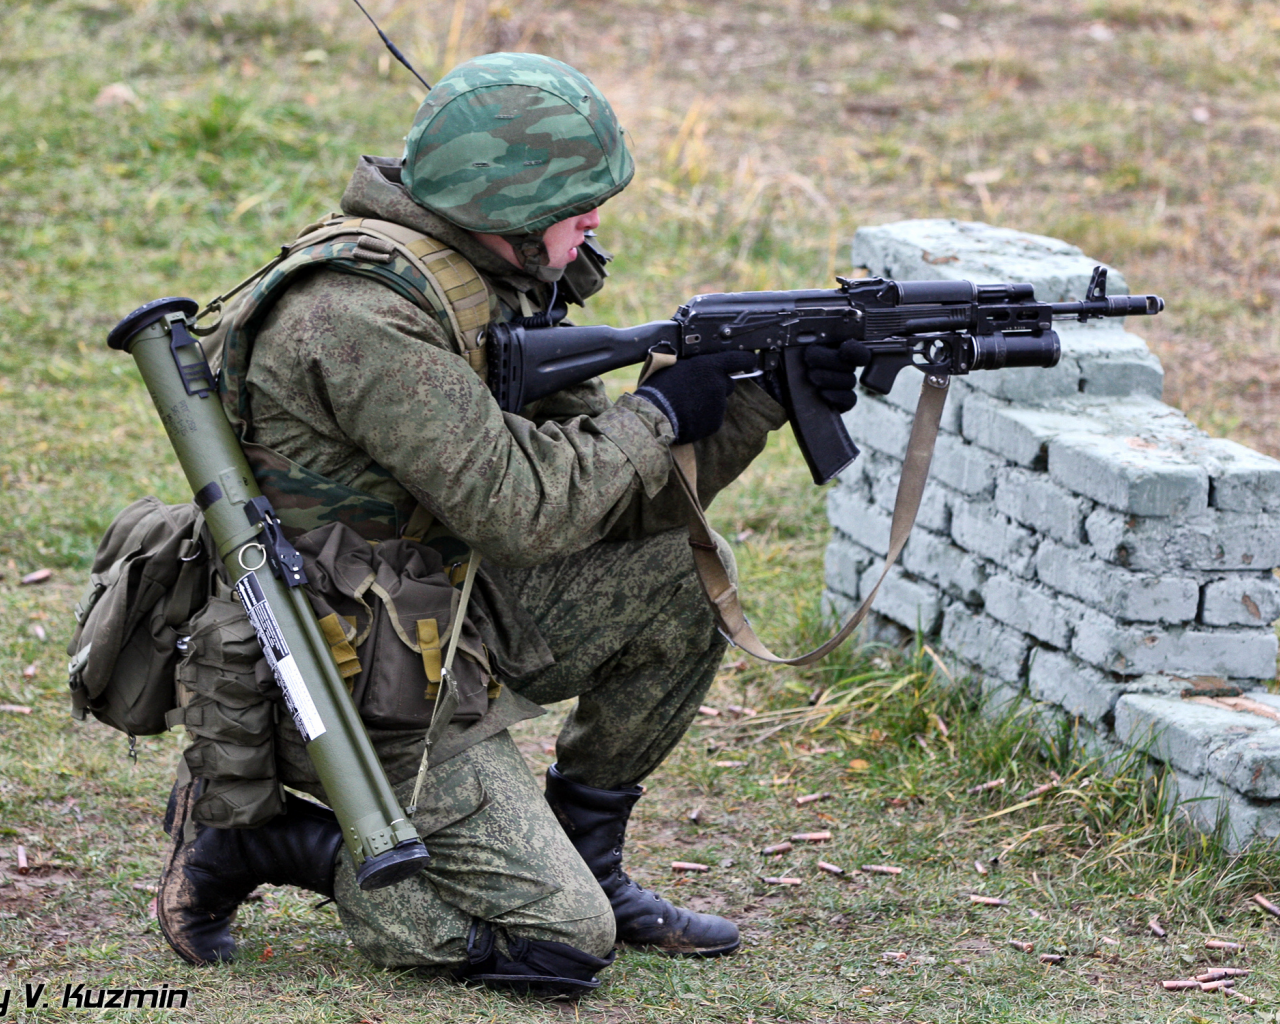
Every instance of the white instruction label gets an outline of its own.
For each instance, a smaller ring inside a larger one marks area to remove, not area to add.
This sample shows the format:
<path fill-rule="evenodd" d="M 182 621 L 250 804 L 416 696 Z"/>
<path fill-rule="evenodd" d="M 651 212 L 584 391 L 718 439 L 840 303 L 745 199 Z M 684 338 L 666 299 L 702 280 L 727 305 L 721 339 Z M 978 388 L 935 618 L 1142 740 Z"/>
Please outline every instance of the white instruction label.
<path fill-rule="evenodd" d="M 326 731 L 317 709 L 254 572 L 250 571 L 238 581 L 234 588 L 244 607 L 268 662 L 283 693 L 295 724 L 304 741 L 308 743 L 322 735 Z"/>

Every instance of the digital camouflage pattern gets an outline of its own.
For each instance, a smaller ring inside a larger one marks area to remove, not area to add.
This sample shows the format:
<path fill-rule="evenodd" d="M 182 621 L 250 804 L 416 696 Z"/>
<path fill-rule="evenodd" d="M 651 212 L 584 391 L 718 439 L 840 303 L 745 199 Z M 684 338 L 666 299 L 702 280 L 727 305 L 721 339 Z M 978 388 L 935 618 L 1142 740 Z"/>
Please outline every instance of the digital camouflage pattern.
<path fill-rule="evenodd" d="M 419 203 L 462 228 L 499 235 L 538 234 L 555 222 L 590 211 L 627 186 L 635 168 L 615 115 L 607 100 L 585 76 L 562 62 L 534 53 L 494 53 L 468 60 L 445 75 L 424 99 L 406 141 L 403 176 L 408 192 Z"/>
<path fill-rule="evenodd" d="M 540 789 L 509 734 L 505 732 L 456 756 L 430 772 L 414 822 L 432 856 L 422 873 L 392 887 L 371 892 L 360 891 L 348 854 L 340 855 L 334 893 L 341 921 L 357 949 L 374 963 L 389 967 L 445 967 L 466 962 L 466 938 L 475 917 L 526 938 L 564 942 L 593 955 L 607 956 L 614 942 L 614 917 L 607 899 L 543 800 Z M 414 789 L 412 779 L 397 787 L 397 796 L 407 803 Z"/>
<path fill-rule="evenodd" d="M 505 729 L 537 712 L 537 703 L 580 697 L 557 745 L 562 770 L 574 781 L 603 789 L 634 783 L 651 772 L 685 732 L 713 677 L 724 646 L 699 589 L 683 529 L 685 510 L 675 484 L 668 486 L 670 426 L 657 409 L 630 395 L 611 405 L 599 380 L 571 388 L 515 415 L 501 412 L 440 318 L 378 280 L 322 264 L 297 273 L 258 326 L 241 388 L 254 443 L 323 480 L 408 507 L 415 501 L 432 515 L 437 528 L 485 556 L 471 611 L 505 685 L 480 722 L 451 724 L 434 756 L 421 820 L 435 873 L 382 893 L 359 893 L 347 864 L 338 871 L 338 907 L 357 947 L 378 964 L 446 965 L 460 963 L 473 914 L 525 936 L 563 941 L 595 955 L 608 952 L 614 929 L 601 890 L 567 842 Z M 511 316 L 523 291 L 539 306 L 540 284 L 410 198 L 393 162 L 363 159 L 342 201 L 345 214 L 404 223 L 451 246 L 481 271 L 504 316 Z M 761 389 L 746 381 L 733 392 L 723 430 L 698 445 L 703 503 L 744 469 L 786 415 Z M 423 747 L 423 730 L 368 730 L 389 778 L 407 800 Z M 276 723 L 275 750 L 280 782 L 325 798 L 288 714 Z"/>
<path fill-rule="evenodd" d="M 275 688 L 268 673 L 258 673 L 262 657 L 255 633 L 239 601 L 225 595 L 214 596 L 185 626 L 184 655 L 176 670 L 177 707 L 166 717 L 170 727 L 182 724 L 193 741 L 183 754 L 190 775 L 206 779 L 192 816 L 202 824 L 225 828 L 261 826 L 284 810 L 284 795 L 278 777 L 273 738 L 277 708 L 270 697 Z"/>
<path fill-rule="evenodd" d="M 278 513 L 286 533 L 290 538 L 333 522 L 342 522 L 371 540 L 387 540 L 401 536 L 416 506 L 412 497 L 380 466 L 371 463 L 359 477 L 348 484 L 337 483 L 264 446 L 252 443 L 249 405 L 244 380 L 252 354 L 253 340 L 260 320 L 297 275 L 307 273 L 322 265 L 338 272 L 364 276 L 378 281 L 415 304 L 448 332 L 452 327 L 443 300 L 414 263 L 398 252 L 379 254 L 377 263 L 361 257 L 361 237 L 353 230 L 361 219 L 337 217 L 329 231 L 352 225 L 352 232 L 293 249 L 285 259 L 273 266 L 231 306 L 210 345 L 222 354 L 221 393 L 222 402 L 237 431 L 260 488 Z M 490 297 L 492 315 L 497 309 L 496 295 Z"/>
<path fill-rule="evenodd" d="M 579 698 L 557 741 L 559 770 L 575 781 L 600 788 L 620 788 L 637 783 L 657 767 L 689 727 L 715 675 L 724 647 L 697 581 L 684 532 L 675 530 L 636 540 L 604 543 L 536 567 L 503 572 L 503 581 L 533 615 L 554 656 L 554 664 L 514 686 L 520 696 L 542 703 Z M 345 858 L 338 872 L 337 901 L 342 919 L 358 949 L 376 963 L 391 966 L 451 964 L 464 960 L 465 938 L 473 915 L 528 937 L 561 941 L 596 955 L 605 956 L 613 941 L 613 918 L 599 886 L 570 845 L 506 730 L 449 757 L 466 731 L 453 726 L 424 790 L 427 795 L 414 820 L 432 856 L 423 877 L 377 893 L 360 893 Z M 372 732 L 371 736 L 401 799 L 408 800 L 422 747 L 421 735 Z M 279 749 L 288 752 L 285 782 L 321 796 L 290 718 L 281 715 Z"/>
<path fill-rule="evenodd" d="M 653 405 L 627 395 L 611 406 L 599 380 L 568 389 L 517 415 L 503 414 L 438 318 L 369 277 L 335 272 L 328 266 L 300 275 L 262 320 L 245 383 L 233 382 L 235 358 L 228 356 L 227 393 L 251 396 L 252 440 L 270 452 L 294 491 L 280 515 L 299 525 L 323 525 L 329 494 L 319 480 L 379 499 L 403 519 L 418 502 L 434 517 L 435 544 L 444 532 L 479 548 L 485 560 L 475 602 L 488 623 L 484 639 L 505 677 L 520 678 L 544 666 L 549 657 L 530 616 L 489 571 L 499 565 L 535 565 L 606 539 L 622 540 L 683 526 L 687 508 L 676 484 L 668 486 L 670 426 Z M 346 215 L 398 222 L 438 239 L 472 262 L 500 300 L 498 315 L 509 316 L 521 290 L 539 298 L 537 282 L 410 198 L 400 182 L 395 162 L 363 158 L 342 200 Z M 769 432 L 785 422 L 785 412 L 756 386 L 745 382 L 735 389 L 723 429 L 697 445 L 704 506 L 759 453 Z M 315 478 L 317 488 L 308 494 L 298 484 Z"/>

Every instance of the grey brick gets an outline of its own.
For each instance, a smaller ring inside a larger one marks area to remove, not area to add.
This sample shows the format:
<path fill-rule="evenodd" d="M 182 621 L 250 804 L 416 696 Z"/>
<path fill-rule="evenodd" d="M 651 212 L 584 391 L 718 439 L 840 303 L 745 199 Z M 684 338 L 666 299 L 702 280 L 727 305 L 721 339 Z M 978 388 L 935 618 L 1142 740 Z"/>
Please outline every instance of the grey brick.
<path fill-rule="evenodd" d="M 841 485 L 831 489 L 828 495 L 828 518 L 833 526 L 854 541 L 882 555 L 887 552 L 891 517 L 888 513 L 867 502 L 863 497 L 845 488 Z"/>
<path fill-rule="evenodd" d="M 941 614 L 940 597 L 936 588 L 923 581 L 907 578 L 900 566 L 894 566 L 882 584 L 873 605 L 877 612 L 914 632 L 918 629 L 928 636 L 936 632 Z M 865 570 L 860 581 L 860 592 L 864 598 L 870 593 L 884 568 L 878 562 Z"/>
<path fill-rule="evenodd" d="M 976 395 L 965 400 L 962 418 L 962 433 L 967 440 L 1021 466 L 1030 467 L 1044 464 L 1049 442 L 1061 433 L 1080 430 L 1092 422 L 1071 409 L 1042 409 L 1017 407 Z"/>
<path fill-rule="evenodd" d="M 824 619 L 830 623 L 842 622 L 858 608 L 859 602 L 845 594 L 828 589 L 824 589 L 821 598 L 820 606 Z M 849 642 L 854 643 L 856 638 L 851 638 Z"/>
<path fill-rule="evenodd" d="M 868 462 L 868 477 L 871 498 L 878 507 L 890 512 L 894 506 L 903 463 L 898 460 L 877 453 L 874 462 Z M 928 484 L 926 490 L 930 489 Z"/>
<path fill-rule="evenodd" d="M 925 489 L 917 515 L 917 526 L 939 533 L 949 534 L 951 526 L 951 509 L 953 504 L 964 499 L 935 480 L 931 480 Z"/>
<path fill-rule="evenodd" d="M 1147 352 L 1143 355 L 1107 357 L 1092 359 L 1078 359 L 1080 370 L 1080 385 L 1082 392 L 1089 395 L 1122 396 L 1139 393 L 1158 399 L 1163 396 L 1164 372 L 1159 360 L 1153 353 Z"/>
<path fill-rule="evenodd" d="M 1181 694 L 1188 684 L 1186 677 L 1160 673 L 1148 673 L 1135 678 L 1123 680 L 1117 683 L 1123 693 L 1132 693 L 1176 698 L 1181 699 Z"/>
<path fill-rule="evenodd" d="M 1253 833 L 1250 839 L 1251 844 L 1267 849 L 1273 847 L 1280 838 L 1280 802 L 1270 802 L 1266 803 L 1252 804 L 1255 816 L 1255 821 Z M 1238 850 L 1229 850 L 1234 854 Z"/>
<path fill-rule="evenodd" d="M 965 500 L 963 496 L 943 485 L 932 472 L 923 494 L 917 516 L 917 525 L 937 532 L 946 533 L 950 531 L 951 514 L 950 509 L 953 502 Z M 868 462 L 868 478 L 872 481 L 870 487 L 871 498 L 879 508 L 891 512 L 894 506 L 901 475 L 902 462 L 877 453 L 874 459 Z"/>
<path fill-rule="evenodd" d="M 1210 512 L 1201 515 L 1170 518 L 1140 518 L 1099 507 L 1086 518 L 1085 529 L 1090 544 L 1102 559 L 1133 568 L 1160 571 L 1179 568 L 1209 570 L 1265 570 L 1280 567 L 1280 517 L 1264 513 Z"/>
<path fill-rule="evenodd" d="M 1160 360 L 1150 350 L 1142 338 L 1125 330 L 1112 320 L 1083 325 L 1069 322 L 1056 325 L 1064 352 L 1076 360 L 1080 368 L 1080 391 L 1089 396 L 1125 396 L 1140 394 L 1157 399 L 1162 396 L 1164 375 Z"/>
<path fill-rule="evenodd" d="M 1274 810 L 1255 804 L 1233 792 L 1211 777 L 1198 777 L 1174 769 L 1170 799 L 1194 826 L 1205 833 L 1214 832 L 1221 822 L 1225 847 L 1229 854 L 1239 853 L 1254 841 L 1265 841 L 1264 815 L 1275 822 Z"/>
<path fill-rule="evenodd" d="M 901 460 L 905 454 L 911 430 L 911 417 L 905 412 L 880 398 L 865 395 L 852 410 L 843 415 L 843 420 L 850 437 L 860 446 L 866 446 Z"/>
<path fill-rule="evenodd" d="M 1032 572 L 1032 559 L 1035 551 L 1036 537 L 1032 532 L 1014 523 L 1006 516 L 996 511 L 993 502 L 964 502 L 952 507 L 951 535 L 959 546 L 990 560 L 1019 576 L 1029 576 Z"/>
<path fill-rule="evenodd" d="M 1064 354 L 1055 366 L 1047 369 L 1034 367 L 1010 368 L 991 371 L 977 371 L 967 376 L 975 389 L 993 397 L 1019 403 L 1040 403 L 1057 398 L 1067 398 L 1079 394 L 1080 370 L 1077 361 Z"/>
<path fill-rule="evenodd" d="M 857 458 L 837 475 L 835 486 L 868 495 L 870 486 L 867 473 L 867 466 L 870 452 L 862 451 Z"/>
<path fill-rule="evenodd" d="M 1058 648 L 1067 648 L 1070 642 L 1073 622 L 1078 618 L 1079 605 L 1033 583 L 998 573 L 989 579 L 983 589 L 984 611 L 1001 622 Z"/>
<path fill-rule="evenodd" d="M 1271 573 L 1259 574 L 1243 574 L 1209 582 L 1204 586 L 1201 610 L 1201 621 L 1209 625 L 1240 625 L 1265 626 L 1280 618 L 1280 582 Z"/>
<path fill-rule="evenodd" d="M 1234 790 L 1250 798 L 1273 800 L 1280 799 L 1280 728 L 1271 727 L 1218 747 L 1208 755 L 1208 773 Z"/>
<path fill-rule="evenodd" d="M 1271 723 L 1266 720 L 1179 699 L 1126 693 L 1118 700 L 1115 709 L 1115 731 L 1117 738 L 1130 747 L 1145 748 L 1154 757 L 1191 775 L 1203 777 L 1208 767 L 1210 754 L 1217 749 L 1255 734 L 1271 730 Z M 1242 720 L 1251 717 L 1259 726 Z"/>
<path fill-rule="evenodd" d="M 841 593 L 854 600 L 859 600 L 859 580 L 862 574 L 878 557 L 872 552 L 858 545 L 845 536 L 837 532 L 825 551 L 825 581 L 828 589 Z"/>
<path fill-rule="evenodd" d="M 1007 681 L 988 674 L 982 674 L 979 680 L 979 686 L 983 714 L 989 718 L 998 719 L 1008 714 L 1022 703 L 1025 695 L 1023 686 L 1018 682 Z"/>
<path fill-rule="evenodd" d="M 952 597 L 971 604 L 980 602 L 986 575 L 983 560 L 951 543 L 949 536 L 940 536 L 917 525 L 903 552 L 901 563 L 906 570 L 935 584 Z"/>
<path fill-rule="evenodd" d="M 990 617 L 970 610 L 961 605 L 951 605 L 946 610 L 940 635 L 940 641 L 944 648 L 962 659 L 975 665 L 985 673 L 1007 681 L 1017 681 L 1020 677 L 1030 643 L 1022 634 L 999 623 Z"/>
<path fill-rule="evenodd" d="M 1097 558 L 1085 549 L 1070 549 L 1046 539 L 1038 546 L 1035 561 L 1037 577 L 1049 586 L 1121 619 L 1142 622 L 1185 623 L 1195 619 L 1200 599 L 1198 581 L 1187 577 L 1151 575 L 1118 567 Z"/>
<path fill-rule="evenodd" d="M 1076 433 L 1059 435 L 1049 442 L 1049 476 L 1068 490 L 1085 495 L 1118 510 L 1146 516 L 1167 516 L 1198 513 L 1208 507 L 1208 473 L 1204 467 L 1187 462 L 1180 454 L 1157 447 L 1136 437 L 1125 438 Z"/>
<path fill-rule="evenodd" d="M 1031 652 L 1029 662 L 1029 692 L 1035 699 L 1052 703 L 1074 717 L 1082 718 L 1096 727 L 1101 727 L 1124 690 L 1101 672 L 1068 654 L 1037 648 Z"/>
<path fill-rule="evenodd" d="M 1081 543 L 1084 518 L 1093 507 L 1089 500 L 1072 494 L 1048 478 L 1047 474 L 1034 472 L 1017 467 L 1006 467 L 997 473 L 995 496 L 996 508 L 1012 519 L 1073 547 Z"/>
<path fill-rule="evenodd" d="M 1256 688 L 1251 690 L 1247 690 L 1246 694 L 1250 699 L 1270 707 L 1280 713 L 1280 694 L 1273 694 L 1262 688 Z M 1264 685 L 1271 682 L 1269 679 Z"/>
<path fill-rule="evenodd" d="M 974 222 L 945 219 L 917 219 L 859 228 L 854 239 L 851 253 L 853 265 L 867 268 L 871 274 L 904 280 L 970 280 L 981 283 L 1014 281 L 1033 283 L 1039 301 L 1083 300 L 1095 262 L 1077 247 L 1055 238 Z M 1128 294 L 1128 287 L 1121 273 L 1111 268 L 1107 285 L 1110 294 Z"/>
<path fill-rule="evenodd" d="M 1202 442 L 1211 481 L 1210 505 L 1223 510 L 1247 512 L 1280 512 L 1280 461 L 1262 454 L 1230 440 L 1213 438 Z"/>
<path fill-rule="evenodd" d="M 967 444 L 958 435 L 939 435 L 931 465 L 931 476 L 965 495 L 990 497 L 994 491 L 997 472 L 1005 467 L 1005 461 L 972 444 Z"/>
<path fill-rule="evenodd" d="M 1123 625 L 1096 611 L 1085 610 L 1072 638 L 1072 652 L 1085 661 L 1107 671 L 1130 676 L 1163 671 L 1175 675 L 1207 675 L 1234 678 L 1264 679 L 1274 677 L 1277 646 L 1276 635 L 1268 631 L 1210 630 L 1129 626 Z"/>

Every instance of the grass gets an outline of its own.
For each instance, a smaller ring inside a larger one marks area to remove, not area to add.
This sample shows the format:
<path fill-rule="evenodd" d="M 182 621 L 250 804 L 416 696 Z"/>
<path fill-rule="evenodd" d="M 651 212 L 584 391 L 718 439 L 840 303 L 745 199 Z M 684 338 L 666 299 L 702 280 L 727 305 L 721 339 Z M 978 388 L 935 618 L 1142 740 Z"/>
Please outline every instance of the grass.
<path fill-rule="evenodd" d="M 291 1021 L 829 1021 L 833 1022 L 1275 1020 L 1278 928 L 1246 901 L 1278 887 L 1273 853 L 1228 857 L 1220 841 L 1188 832 L 1141 761 L 1091 763 L 1067 735 L 1043 742 L 1029 727 L 1030 707 L 988 720 L 926 650 L 850 649 L 803 673 L 728 660 L 710 700 L 723 714 L 703 720 L 651 783 L 633 830 L 628 863 L 641 882 L 742 923 L 747 948 L 733 959 L 698 964 L 628 953 L 578 1008 L 536 1005 L 365 965 L 346 942 L 333 911 L 281 889 L 245 906 L 238 928 L 245 955 L 230 970 L 194 971 L 171 956 L 146 911 L 162 851 L 157 813 L 183 742 L 177 734 L 142 739 L 134 765 L 120 736 L 66 718 L 61 649 L 97 538 L 118 509 L 145 492 L 183 501 L 184 487 L 133 366 L 101 344 L 107 328 L 139 302 L 175 292 L 206 298 L 239 279 L 299 227 L 334 207 L 357 153 L 396 153 L 419 86 L 389 61 L 357 11 L 340 3 L 106 0 L 0 1 L 0 430 L 0 702 L 31 706 L 31 715 L 0 714 L 0 991 L 28 982 L 191 986 L 192 1019 Z M 536 0 L 521 6 L 465 0 L 387 1 L 373 12 L 430 80 L 456 57 L 495 48 L 539 49 L 585 68 L 610 96 L 632 138 L 640 173 L 607 208 L 603 239 L 619 256 L 591 315 L 613 324 L 651 320 L 698 291 L 812 286 L 844 271 L 855 226 L 914 216 L 977 218 L 1067 238 L 1122 268 L 1134 289 L 1162 292 L 1169 311 L 1142 327 L 1167 366 L 1167 396 L 1207 429 L 1278 455 L 1280 206 L 1276 191 L 1278 16 L 1274 3 L 1043 2 L 766 3 Z M 797 650 L 818 639 L 825 501 L 785 432 L 711 511 L 717 528 L 735 542 L 752 616 L 774 649 Z M 1155 983 L 1209 964 L 1207 936 L 1242 940 L 1256 1007 L 1214 996 L 1165 993 Z M 796 832 L 823 829 L 834 839 L 766 861 L 758 850 Z M 844 866 L 896 863 L 903 875 L 830 877 L 816 870 L 817 857 Z M 555 723 L 542 718 L 520 732 L 529 759 L 541 768 Z M 706 876 L 672 876 L 671 859 L 710 863 Z M 37 870 L 16 879 L 13 847 L 21 843 Z M 835 797 L 797 809 L 793 796 L 829 790 Z M 55 574 L 38 588 L 17 581 L 39 566 Z M 28 1020 L 71 1018 L 52 1001 Z M 1008 907 L 979 907 L 968 894 L 1001 895 Z M 761 882 L 785 874 L 803 879 L 798 889 Z M 1002 776 L 1005 786 L 971 795 L 970 787 Z M 1038 952 L 1063 953 L 1062 966 L 1041 965 Z M 730 703 L 759 713 L 731 721 Z M 1055 771 L 1061 783 L 1028 802 Z"/>

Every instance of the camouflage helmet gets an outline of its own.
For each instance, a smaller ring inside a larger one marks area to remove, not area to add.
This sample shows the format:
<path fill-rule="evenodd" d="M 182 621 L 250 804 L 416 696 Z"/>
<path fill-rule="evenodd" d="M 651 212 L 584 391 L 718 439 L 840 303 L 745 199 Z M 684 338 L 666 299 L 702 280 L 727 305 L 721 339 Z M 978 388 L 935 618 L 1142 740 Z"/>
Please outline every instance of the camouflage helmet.
<path fill-rule="evenodd" d="M 547 267 L 542 234 L 552 224 L 590 211 L 627 186 L 635 169 L 610 103 L 584 75 L 564 63 L 542 55 L 523 53 L 493 53 L 466 61 L 442 77 L 421 105 L 406 141 L 402 181 L 416 202 L 466 230 L 506 236 L 532 274 Z"/>

